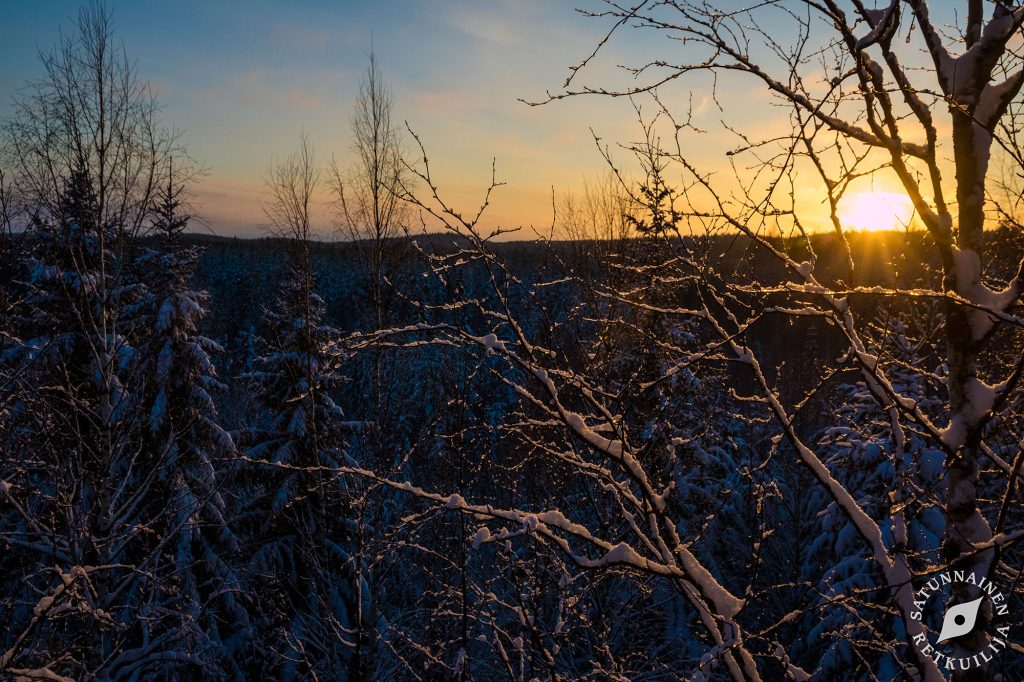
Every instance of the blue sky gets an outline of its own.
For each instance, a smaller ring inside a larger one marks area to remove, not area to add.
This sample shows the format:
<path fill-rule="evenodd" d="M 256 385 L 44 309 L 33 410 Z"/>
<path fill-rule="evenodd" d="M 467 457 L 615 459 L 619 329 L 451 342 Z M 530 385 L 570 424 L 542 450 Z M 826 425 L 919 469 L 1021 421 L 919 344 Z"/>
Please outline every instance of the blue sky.
<path fill-rule="evenodd" d="M 602 172 L 603 164 L 590 137 L 589 126 L 613 140 L 630 128 L 629 103 L 593 98 L 530 108 L 516 99 L 541 97 L 546 89 L 557 89 L 571 64 L 580 61 L 601 34 L 602 24 L 578 16 L 572 3 L 517 0 L 490 2 L 341 2 L 199 1 L 112 0 L 116 28 L 141 75 L 152 83 L 164 105 L 164 123 L 182 130 L 191 155 L 210 171 L 194 189 L 199 210 L 213 231 L 222 234 L 257 234 L 263 218 L 258 202 L 263 174 L 271 159 L 288 153 L 303 129 L 311 136 L 321 159 L 345 159 L 350 145 L 349 124 L 354 96 L 372 43 L 394 91 L 398 115 L 422 135 L 440 178 L 455 200 L 469 208 L 489 178 L 491 157 L 497 157 L 499 177 L 509 183 L 498 196 L 491 218 L 493 224 L 546 226 L 550 221 L 550 189 L 569 190 L 586 174 Z M 9 115 L 11 94 L 40 73 L 36 52 L 54 46 L 61 30 L 69 31 L 79 3 L 64 0 L 49 2 L 6 2 L 0 40 L 0 115 Z"/>
<path fill-rule="evenodd" d="M 499 179 L 508 183 L 496 194 L 487 218 L 488 227 L 523 226 L 525 239 L 552 224 L 552 191 L 561 194 L 608 170 L 591 137 L 591 128 L 607 143 L 627 142 L 639 136 L 635 113 L 628 100 L 597 97 L 573 98 L 539 107 L 526 106 L 518 98 L 535 100 L 560 87 L 571 66 L 590 53 L 610 24 L 582 16 L 574 8 L 600 8 L 599 0 L 393 0 L 388 2 L 231 0 L 108 0 L 119 36 L 164 105 L 164 124 L 182 131 L 190 154 L 209 171 L 193 188 L 195 209 L 216 234 L 258 235 L 265 220 L 259 204 L 264 174 L 272 160 L 290 153 L 304 130 L 315 144 L 319 160 L 346 163 L 350 148 L 350 117 L 371 42 L 394 93 L 398 121 L 407 121 L 426 143 L 435 175 L 450 202 L 465 211 L 475 209 L 490 178 L 491 158 L 496 158 Z M 717 109 L 711 99 L 709 77 L 697 75 L 677 82 L 661 94 L 676 112 L 694 105 L 695 123 L 709 132 L 687 138 L 687 154 L 706 170 L 731 173 L 724 151 L 738 142 L 720 123 L 721 118 L 758 136 L 788 127 L 786 110 L 771 106 L 771 96 L 752 78 L 721 76 Z M 11 114 L 10 99 L 25 82 L 39 76 L 38 49 L 50 50 L 63 30 L 71 31 L 78 0 L 38 2 L 2 0 L 5 19 L 0 29 L 0 118 Z M 629 29 L 619 33 L 582 77 L 594 84 L 623 83 L 619 64 L 640 64 L 654 57 L 683 61 L 694 58 L 691 48 L 663 35 Z M 824 217 L 820 188 L 802 181 L 798 189 Z M 324 237 L 330 236 L 330 219 L 326 211 L 319 221 Z M 782 36 L 792 22 L 771 26 L 771 35 Z"/>

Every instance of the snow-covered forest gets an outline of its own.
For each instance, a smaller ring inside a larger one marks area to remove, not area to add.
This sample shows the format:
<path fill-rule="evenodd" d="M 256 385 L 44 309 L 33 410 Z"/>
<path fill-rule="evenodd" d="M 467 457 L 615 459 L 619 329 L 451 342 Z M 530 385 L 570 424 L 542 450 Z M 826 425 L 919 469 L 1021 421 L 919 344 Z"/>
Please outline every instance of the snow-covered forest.
<path fill-rule="evenodd" d="M 1024 396 L 1024 234 L 1021 209 L 1024 7 L 971 0 L 955 15 L 921 0 L 792 2 L 725 10 L 702 2 L 603 3 L 583 13 L 601 24 L 603 38 L 536 107 L 575 97 L 633 99 L 638 142 L 595 140 L 609 172 L 577 193 L 553 198 L 551 227 L 514 233 L 489 227 L 488 212 L 503 190 L 499 158 L 475 205 L 455 205 L 430 166 L 445 150 L 399 118 L 388 82 L 371 53 L 351 120 L 352 154 L 331 160 L 304 134 L 290 157 L 267 161 L 264 239 L 239 239 L 192 233 L 192 192 L 204 182 L 201 168 L 120 43 L 107 7 L 88 3 L 54 49 L 41 52 L 40 77 L 15 94 L 15 113 L 0 133 L 0 680 L 266 679 L 378 680 L 1023 680 Z M 706 171 L 689 156 L 689 135 L 702 135 L 678 95 L 689 75 L 743 77 L 790 113 L 787 132 L 736 131 L 724 164 Z M 839 207 L 851 182 L 876 173 L 894 176 L 914 207 L 914 224 L 901 231 L 854 232 L 842 224 Z M 668 37 L 662 58 L 629 67 L 626 86 L 587 70 L 605 47 L 626 31 Z M 807 225 L 796 197 L 800 183 L 818 183 L 831 223 Z M 946 609 L 979 601 L 972 629 L 941 640 Z M 781 42 L 766 14 L 795 26 L 791 42 Z"/>

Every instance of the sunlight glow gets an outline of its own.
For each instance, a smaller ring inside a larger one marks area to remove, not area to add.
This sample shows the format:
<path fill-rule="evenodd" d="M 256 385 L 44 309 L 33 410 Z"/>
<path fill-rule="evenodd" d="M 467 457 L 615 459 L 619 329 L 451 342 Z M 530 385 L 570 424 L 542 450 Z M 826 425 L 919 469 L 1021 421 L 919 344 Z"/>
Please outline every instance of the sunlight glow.
<path fill-rule="evenodd" d="M 890 192 L 872 191 L 864 191 L 844 196 L 840 201 L 838 207 L 838 214 L 843 227 L 847 229 L 867 231 L 901 230 L 907 228 L 913 216 L 914 210 L 910 198 L 903 194 Z"/>

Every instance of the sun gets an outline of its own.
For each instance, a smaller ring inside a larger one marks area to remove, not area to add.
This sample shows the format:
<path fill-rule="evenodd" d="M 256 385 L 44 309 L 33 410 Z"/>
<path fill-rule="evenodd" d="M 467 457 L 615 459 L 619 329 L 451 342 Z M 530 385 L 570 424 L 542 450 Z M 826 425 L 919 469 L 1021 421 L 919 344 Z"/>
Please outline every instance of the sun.
<path fill-rule="evenodd" d="M 855 230 L 870 231 L 903 230 L 908 227 L 913 216 L 914 210 L 910 198 L 900 193 L 877 191 L 865 191 L 843 196 L 838 205 L 838 213 L 840 221 L 844 228 Z"/>

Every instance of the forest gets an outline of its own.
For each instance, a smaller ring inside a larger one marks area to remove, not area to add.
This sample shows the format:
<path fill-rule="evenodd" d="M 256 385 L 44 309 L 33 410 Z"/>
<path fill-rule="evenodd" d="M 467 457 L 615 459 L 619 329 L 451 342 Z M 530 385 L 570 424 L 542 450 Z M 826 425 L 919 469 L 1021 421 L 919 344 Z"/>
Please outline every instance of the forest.
<path fill-rule="evenodd" d="M 42 76 L 14 94 L 14 114 L 0 129 L 0 680 L 1024 680 L 1024 508 L 1024 233 L 1019 213 L 1024 165 L 1024 6 L 969 0 L 954 14 L 923 1 L 774 0 L 746 7 L 686 0 L 624 4 L 609 0 L 582 11 L 604 38 L 536 105 L 577 97 L 627 97 L 636 109 L 636 141 L 594 141 L 609 170 L 575 192 L 552 197 L 552 225 L 525 231 L 492 227 L 488 211 L 504 188 L 498 159 L 471 206 L 455 204 L 430 165 L 446 151 L 396 114 L 396 98 L 373 52 L 363 66 L 348 158 L 328 159 L 304 133 L 288 157 L 268 161 L 263 192 L 264 236 L 247 240 L 196 230 L 193 196 L 205 173 L 121 43 L 108 6 L 88 2 L 39 65 Z M 690 136 L 705 134 L 666 92 L 697 72 L 742 77 L 790 113 L 785 133 L 744 130 L 714 172 L 693 161 Z M 894 177 L 914 212 L 904 229 L 850 229 L 841 218 L 844 195 L 859 177 Z M 630 67 L 627 85 L 584 78 L 609 41 L 626 32 L 669 37 L 664 57 Z M 809 225 L 797 187 L 817 185 L 829 224 Z M 796 26 L 790 44 L 771 32 L 777 15 Z"/>

